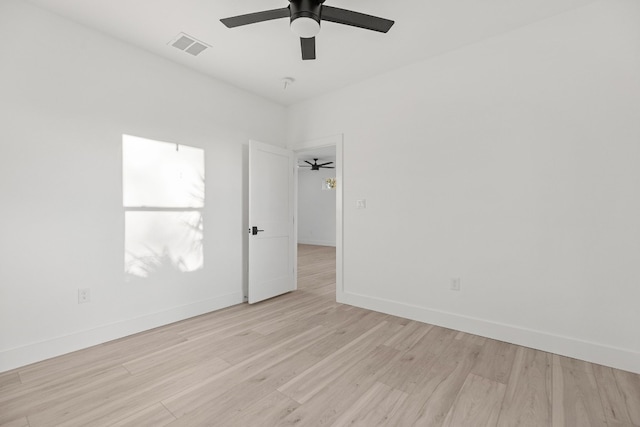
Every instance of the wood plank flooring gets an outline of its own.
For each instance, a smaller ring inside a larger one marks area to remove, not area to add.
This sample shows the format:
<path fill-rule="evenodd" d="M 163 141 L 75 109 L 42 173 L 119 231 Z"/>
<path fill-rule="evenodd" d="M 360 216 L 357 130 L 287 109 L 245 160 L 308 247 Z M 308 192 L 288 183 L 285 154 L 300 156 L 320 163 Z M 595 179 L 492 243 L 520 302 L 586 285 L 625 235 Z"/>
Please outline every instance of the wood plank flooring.
<path fill-rule="evenodd" d="M 254 305 L 240 305 L 0 374 L 0 426 L 32 427 L 45 426 L 368 426 L 579 426 L 640 427 L 640 376 L 631 373 L 336 303 L 335 298 L 335 248 L 299 245 L 299 291 Z"/>

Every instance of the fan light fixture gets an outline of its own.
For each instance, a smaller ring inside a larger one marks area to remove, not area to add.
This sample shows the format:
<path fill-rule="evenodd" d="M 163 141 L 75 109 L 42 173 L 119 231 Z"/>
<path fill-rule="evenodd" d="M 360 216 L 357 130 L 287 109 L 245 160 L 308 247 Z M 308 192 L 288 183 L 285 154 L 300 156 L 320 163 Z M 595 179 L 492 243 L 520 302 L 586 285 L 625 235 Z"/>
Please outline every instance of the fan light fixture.
<path fill-rule="evenodd" d="M 296 35 L 301 38 L 313 38 L 319 33 L 320 29 L 320 23 L 314 19 L 310 17 L 300 17 L 291 21 L 290 27 L 292 31 Z"/>

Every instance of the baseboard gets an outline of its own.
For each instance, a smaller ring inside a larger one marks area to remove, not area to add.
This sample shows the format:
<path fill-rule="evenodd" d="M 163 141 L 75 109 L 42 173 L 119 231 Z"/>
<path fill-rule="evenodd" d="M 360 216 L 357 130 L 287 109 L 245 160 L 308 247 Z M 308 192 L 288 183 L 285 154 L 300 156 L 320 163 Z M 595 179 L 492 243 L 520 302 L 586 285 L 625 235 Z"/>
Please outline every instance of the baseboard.
<path fill-rule="evenodd" d="M 427 308 L 419 306 L 342 291 L 337 293 L 338 302 L 422 322 L 498 340 L 603 365 L 640 374 L 640 353 L 628 349 L 618 348 L 549 333 L 452 313 Z"/>
<path fill-rule="evenodd" d="M 0 352 L 0 373 L 82 349 L 179 321 L 204 314 L 243 302 L 243 297 L 241 292 L 229 294 L 151 314 L 106 325 L 96 328 L 55 338 Z"/>
<path fill-rule="evenodd" d="M 321 246 L 327 246 L 336 247 L 336 245 L 335 241 L 312 240 L 304 239 L 298 239 L 298 244 L 312 245 Z"/>

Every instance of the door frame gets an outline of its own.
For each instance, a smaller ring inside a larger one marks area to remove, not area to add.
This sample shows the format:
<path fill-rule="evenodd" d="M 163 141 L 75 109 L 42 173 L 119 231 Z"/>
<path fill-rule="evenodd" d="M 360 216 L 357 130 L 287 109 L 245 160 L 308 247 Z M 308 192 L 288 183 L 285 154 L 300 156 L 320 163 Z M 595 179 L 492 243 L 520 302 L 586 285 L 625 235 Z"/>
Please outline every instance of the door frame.
<path fill-rule="evenodd" d="M 336 190 L 336 302 L 343 302 L 344 289 L 343 276 L 343 192 L 344 185 L 343 172 L 343 145 L 344 139 L 343 134 L 339 134 L 330 136 L 296 143 L 288 147 L 294 152 L 296 163 L 298 162 L 299 153 L 318 148 L 322 148 L 335 146 L 336 154 L 335 170 L 337 183 Z M 298 214 L 298 172 L 296 167 L 294 179 L 294 202 L 295 216 L 294 241 L 296 242 L 294 251 L 296 271 L 297 276 L 297 268 Z"/>

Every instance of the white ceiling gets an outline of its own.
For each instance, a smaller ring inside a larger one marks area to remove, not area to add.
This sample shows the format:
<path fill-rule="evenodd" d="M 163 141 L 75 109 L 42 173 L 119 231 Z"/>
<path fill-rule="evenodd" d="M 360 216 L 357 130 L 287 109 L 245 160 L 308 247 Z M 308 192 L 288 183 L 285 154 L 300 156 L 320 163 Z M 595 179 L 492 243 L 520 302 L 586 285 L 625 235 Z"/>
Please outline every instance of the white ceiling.
<path fill-rule="evenodd" d="M 343 87 L 384 72 L 470 44 L 590 3 L 596 0 L 329 0 L 325 4 L 395 20 L 395 24 L 387 35 L 325 21 L 317 38 L 317 61 L 301 61 L 299 41 L 288 28 L 288 18 L 230 29 L 226 28 L 218 19 L 257 11 L 287 7 L 288 0 L 29 0 L 37 5 L 119 39 L 284 105 L 289 105 Z M 212 46 L 196 58 L 167 44 L 180 32 L 186 33 Z M 297 80 L 285 90 L 282 81 L 285 76 Z"/>

